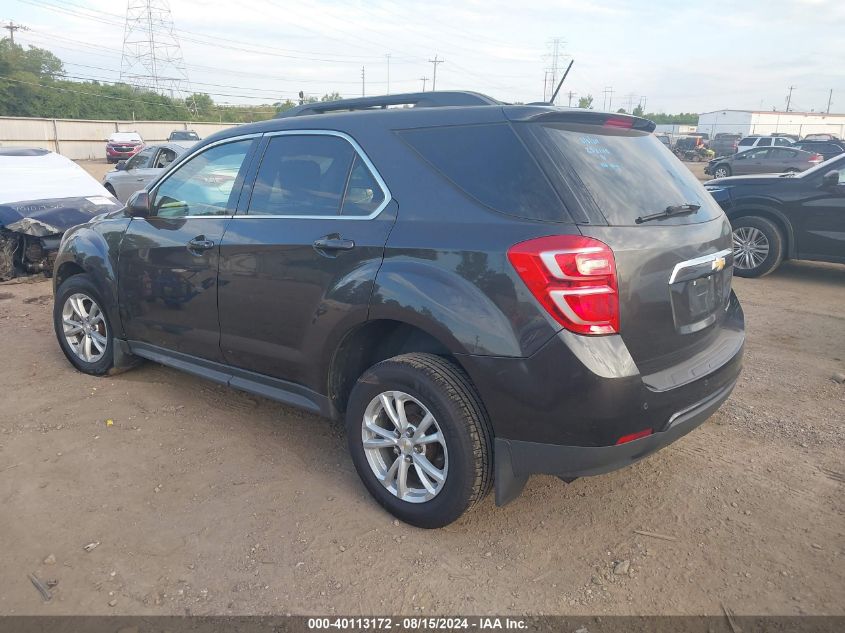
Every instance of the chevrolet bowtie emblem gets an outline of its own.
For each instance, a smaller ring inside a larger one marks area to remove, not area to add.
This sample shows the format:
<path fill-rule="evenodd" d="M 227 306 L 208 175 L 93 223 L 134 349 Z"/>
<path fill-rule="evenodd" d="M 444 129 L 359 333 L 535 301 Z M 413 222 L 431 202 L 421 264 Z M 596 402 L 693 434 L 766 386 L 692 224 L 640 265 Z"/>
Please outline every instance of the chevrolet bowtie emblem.
<path fill-rule="evenodd" d="M 724 269 L 726 262 L 725 257 L 720 257 L 712 260 L 712 270 L 716 271 L 720 271 Z"/>

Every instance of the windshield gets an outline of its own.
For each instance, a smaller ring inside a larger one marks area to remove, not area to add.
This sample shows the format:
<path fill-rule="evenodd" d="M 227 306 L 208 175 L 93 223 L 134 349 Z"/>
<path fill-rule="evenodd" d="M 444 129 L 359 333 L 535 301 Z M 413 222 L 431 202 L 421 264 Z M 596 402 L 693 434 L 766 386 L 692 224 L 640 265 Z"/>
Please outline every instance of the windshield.
<path fill-rule="evenodd" d="M 133 133 L 115 133 L 110 136 L 109 139 L 110 142 L 141 142 L 141 138 L 140 135 Z"/>
<path fill-rule="evenodd" d="M 196 132 L 186 131 L 173 131 L 170 136 L 170 140 L 200 140 Z"/>
<path fill-rule="evenodd" d="M 550 178 L 569 193 L 582 207 L 588 211 L 600 211 L 610 225 L 635 225 L 638 217 L 664 211 L 667 207 L 688 204 L 701 206 L 699 212 L 659 220 L 660 223 L 683 224 L 704 222 L 721 215 L 720 208 L 696 178 L 654 135 L 643 132 L 604 126 L 565 123 L 525 124 L 525 131 L 541 144 L 545 160 L 541 160 L 550 172 Z"/>

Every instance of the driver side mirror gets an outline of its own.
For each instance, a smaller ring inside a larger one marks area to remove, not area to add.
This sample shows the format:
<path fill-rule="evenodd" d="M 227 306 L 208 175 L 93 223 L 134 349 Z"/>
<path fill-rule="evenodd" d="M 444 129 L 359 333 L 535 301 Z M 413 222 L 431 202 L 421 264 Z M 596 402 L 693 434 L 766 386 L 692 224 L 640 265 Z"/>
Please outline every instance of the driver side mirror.
<path fill-rule="evenodd" d="M 116 165 L 115 168 L 117 171 L 126 170 L 126 160 L 119 160 Z"/>
<path fill-rule="evenodd" d="M 839 172 L 836 170 L 831 170 L 824 174 L 822 181 L 822 187 L 836 187 L 839 183 Z"/>
<path fill-rule="evenodd" d="M 149 194 L 146 190 L 140 190 L 133 194 L 129 199 L 126 206 L 127 214 L 131 217 L 145 218 L 149 216 L 151 212 L 151 206 Z"/>

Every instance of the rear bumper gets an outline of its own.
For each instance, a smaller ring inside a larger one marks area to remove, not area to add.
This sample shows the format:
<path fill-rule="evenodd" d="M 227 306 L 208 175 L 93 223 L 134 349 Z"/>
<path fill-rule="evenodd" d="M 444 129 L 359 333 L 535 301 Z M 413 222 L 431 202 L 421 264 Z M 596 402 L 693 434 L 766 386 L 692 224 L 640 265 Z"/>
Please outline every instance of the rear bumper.
<path fill-rule="evenodd" d="M 530 474 L 551 474 L 566 478 L 600 474 L 629 465 L 677 439 L 706 420 L 730 394 L 741 371 L 745 337 L 744 318 L 740 305 L 733 292 L 724 317 L 698 350 L 672 365 L 642 375 L 620 336 L 582 337 L 562 330 L 530 358 L 459 357 L 479 391 L 488 412 L 495 438 L 496 497 L 500 505 L 516 497 Z M 617 446 L 619 438 L 651 428 L 652 435 Z"/>
<path fill-rule="evenodd" d="M 550 474 L 566 479 L 602 474 L 631 465 L 673 442 L 694 429 L 708 419 L 729 396 L 736 384 L 735 380 L 706 399 L 673 416 L 667 428 L 649 436 L 620 445 L 595 447 L 557 445 L 499 438 L 495 440 L 495 465 L 496 505 L 504 505 L 519 495 L 530 474 Z"/>

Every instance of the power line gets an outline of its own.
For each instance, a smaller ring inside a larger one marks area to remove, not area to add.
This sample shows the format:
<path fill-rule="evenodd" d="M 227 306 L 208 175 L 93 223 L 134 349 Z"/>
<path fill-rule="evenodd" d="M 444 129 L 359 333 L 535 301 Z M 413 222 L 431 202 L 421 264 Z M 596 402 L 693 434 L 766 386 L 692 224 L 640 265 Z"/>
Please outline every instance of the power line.
<path fill-rule="evenodd" d="M 430 59 L 429 62 L 433 64 L 432 91 L 436 90 L 437 67 L 439 63 L 440 64 L 444 63 L 445 60 L 439 60 L 437 54 L 433 60 Z"/>
<path fill-rule="evenodd" d="M 26 25 L 16 24 L 11 20 L 3 24 L 2 28 L 8 30 L 10 35 L 11 44 L 15 45 L 14 35 L 16 31 L 20 30 L 25 31 L 31 30 Z"/>

